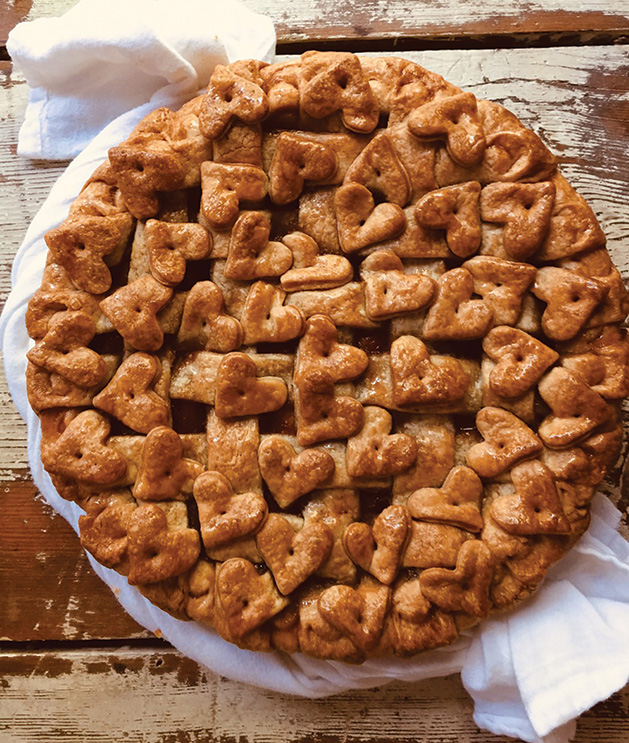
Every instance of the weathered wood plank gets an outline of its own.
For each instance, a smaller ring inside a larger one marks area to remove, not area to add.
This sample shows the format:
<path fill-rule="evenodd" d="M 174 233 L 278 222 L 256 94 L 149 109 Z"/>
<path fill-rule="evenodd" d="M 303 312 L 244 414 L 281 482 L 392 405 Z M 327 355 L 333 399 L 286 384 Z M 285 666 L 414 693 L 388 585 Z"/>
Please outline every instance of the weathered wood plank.
<path fill-rule="evenodd" d="M 10 485 L 4 484 L 4 501 L 9 507 L 4 511 L 0 541 L 0 585 L 3 589 L 0 604 L 0 640 L 25 641 L 101 639 L 146 637 L 151 635 L 134 622 L 120 607 L 114 596 L 93 572 L 75 534 L 69 525 L 39 498 L 26 470 L 20 470 Z"/>
<path fill-rule="evenodd" d="M 479 730 L 472 720 L 472 703 L 456 675 L 413 684 L 396 683 L 370 690 L 357 690 L 321 700 L 308 700 L 262 690 L 220 678 L 169 649 L 147 649 L 77 650 L 0 654 L 0 683 L 3 687 L 0 714 L 0 739 L 14 743 L 63 741 L 67 743 L 114 742 L 226 743 L 233 741 L 276 743 L 328 743 L 333 741 L 383 743 L 417 740 L 427 743 L 506 743 L 510 739 Z M 590 743 L 599 739 L 609 743 L 623 743 L 629 735 L 629 690 L 625 689 L 587 713 L 580 719 L 575 743 Z"/>
<path fill-rule="evenodd" d="M 481 4 L 467 0 L 426 0 L 420 3 L 415 0 L 366 0 L 358 4 L 350 0 L 342 0 L 331 5 L 329 0 L 295 0 L 289 4 L 281 0 L 244 0 L 248 7 L 271 18 L 275 22 L 279 44 L 315 44 L 340 41 L 358 43 L 387 39 L 407 40 L 419 46 L 433 40 L 480 40 L 488 46 L 492 37 L 500 37 L 501 44 L 512 45 L 520 36 L 525 41 L 543 36 L 551 44 L 567 38 L 572 42 L 613 41 L 629 33 L 629 17 L 626 3 L 621 0 L 592 0 L 585 5 L 577 0 L 519 0 L 506 4 L 497 0 L 490 0 Z M 59 15 L 76 4 L 76 0 L 25 0 L 3 5 L 0 9 L 0 45 L 4 44 L 11 28 L 20 21 Z"/>

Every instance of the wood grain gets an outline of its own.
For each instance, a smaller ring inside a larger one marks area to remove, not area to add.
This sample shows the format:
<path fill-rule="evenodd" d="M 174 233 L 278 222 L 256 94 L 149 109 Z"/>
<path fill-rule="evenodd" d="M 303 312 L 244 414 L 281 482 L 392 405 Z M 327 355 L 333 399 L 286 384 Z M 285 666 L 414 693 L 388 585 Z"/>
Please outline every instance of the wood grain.
<path fill-rule="evenodd" d="M 452 676 L 411 684 L 394 683 L 374 689 L 353 691 L 316 701 L 266 691 L 224 679 L 207 672 L 174 651 L 143 648 L 111 651 L 73 650 L 50 652 L 0 653 L 0 677 L 5 678 L 0 709 L 0 740 L 15 743 L 32 743 L 36 741 L 75 743 L 222 743 L 253 741 L 269 743 L 399 743 L 413 740 L 425 743 L 507 743 L 514 740 L 479 730 L 472 720 L 472 704 L 458 677 Z M 629 713 L 629 690 L 624 690 L 580 718 L 575 743 L 599 740 L 609 743 L 626 743 L 626 726 L 616 723 Z"/>
<path fill-rule="evenodd" d="M 547 43 L 611 43 L 629 35 L 629 12 L 625 0 L 590 0 L 586 5 L 578 0 L 516 0 L 510 3 L 491 0 L 482 3 L 466 0 L 366 0 L 357 4 L 354 0 L 340 0 L 331 7 L 329 0 L 297 0 L 287 3 L 282 0 L 244 0 L 244 4 L 275 21 L 279 45 L 307 44 L 311 47 L 325 43 L 364 44 L 389 40 L 406 48 L 424 48 L 432 41 L 462 44 L 473 42 L 489 45 L 510 45 L 528 43 L 542 39 Z M 76 4 L 76 0 L 17 0 L 0 6 L 0 45 L 4 44 L 11 28 L 19 21 L 59 15 Z"/>

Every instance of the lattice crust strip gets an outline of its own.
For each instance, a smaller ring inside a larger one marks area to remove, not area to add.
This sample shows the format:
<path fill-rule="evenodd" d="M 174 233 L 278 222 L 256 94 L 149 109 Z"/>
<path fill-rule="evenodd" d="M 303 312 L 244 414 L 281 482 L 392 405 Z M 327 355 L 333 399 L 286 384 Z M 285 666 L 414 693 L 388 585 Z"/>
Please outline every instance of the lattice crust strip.
<path fill-rule="evenodd" d="M 348 53 L 308 52 L 295 61 L 269 65 L 251 60 L 216 67 L 206 93 L 175 112 L 161 108 L 145 118 L 126 141 L 113 148 L 73 203 L 66 220 L 46 235 L 49 253 L 43 280 L 28 306 L 28 394 L 42 424 L 42 460 L 60 494 L 82 506 L 81 543 L 102 563 L 127 576 L 149 599 L 176 616 L 210 624 L 229 642 L 255 650 L 277 649 L 350 662 L 380 655 L 409 655 L 454 641 L 462 629 L 527 597 L 588 526 L 590 499 L 620 450 L 619 402 L 629 391 L 629 342 L 621 325 L 629 309 L 629 299 L 592 210 L 559 173 L 554 158 L 539 137 L 498 104 L 482 101 L 413 63 L 397 58 L 361 58 Z"/>

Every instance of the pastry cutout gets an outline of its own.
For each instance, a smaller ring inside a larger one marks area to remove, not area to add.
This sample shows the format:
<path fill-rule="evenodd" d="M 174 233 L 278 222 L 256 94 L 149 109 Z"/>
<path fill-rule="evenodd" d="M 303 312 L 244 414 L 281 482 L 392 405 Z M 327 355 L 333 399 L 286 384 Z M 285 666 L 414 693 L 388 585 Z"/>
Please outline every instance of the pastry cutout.
<path fill-rule="evenodd" d="M 493 312 L 483 300 L 471 298 L 474 291 L 474 281 L 472 275 L 464 268 L 455 268 L 442 275 L 438 281 L 436 298 L 428 311 L 423 330 L 424 337 L 431 340 L 463 340 L 484 337 L 493 321 Z"/>
<path fill-rule="evenodd" d="M 115 491 L 106 495 L 102 494 L 88 499 L 83 506 L 86 513 L 78 518 L 81 546 L 85 549 L 101 563 L 109 568 L 119 568 L 128 560 L 127 547 L 128 540 L 127 534 L 131 516 L 137 506 L 127 491 Z"/>
<path fill-rule="evenodd" d="M 355 159 L 345 175 L 345 183 L 355 182 L 364 186 L 383 201 L 403 207 L 411 200 L 411 185 L 409 177 L 398 157 L 388 136 L 384 132 L 375 136 Z"/>
<path fill-rule="evenodd" d="M 282 132 L 277 139 L 276 146 L 269 171 L 270 184 L 269 189 L 270 196 L 273 202 L 281 205 L 290 203 L 300 196 L 306 181 L 314 182 L 323 181 L 333 176 L 337 168 L 337 157 L 333 149 L 319 142 L 287 132 Z"/>
<path fill-rule="evenodd" d="M 371 132 L 376 126 L 379 118 L 378 103 L 362 70 L 359 58 L 349 53 L 308 51 L 301 55 L 300 96 L 301 108 L 310 116 L 316 119 L 320 119 L 340 111 L 343 124 L 350 130 L 363 133 Z"/>
<path fill-rule="evenodd" d="M 355 378 L 365 371 L 369 362 L 365 352 L 353 345 L 338 343 L 338 331 L 333 322 L 326 315 L 314 315 L 307 320 L 305 332 L 300 341 L 295 366 L 294 381 L 297 386 L 320 392 L 327 392 L 333 384 Z"/>
<path fill-rule="evenodd" d="M 483 341 L 483 349 L 488 356 L 496 362 L 496 366 L 490 371 L 489 383 L 493 392 L 501 398 L 510 399 L 521 397 L 533 387 L 546 371 L 559 357 L 558 353 L 532 336 L 518 329 L 506 326 L 499 326 L 491 330 Z"/>
<path fill-rule="evenodd" d="M 373 253 L 362 262 L 360 272 L 365 284 L 365 299 L 367 314 L 374 320 L 385 320 L 400 314 L 417 311 L 431 302 L 435 291 L 435 282 L 428 276 L 421 274 L 406 274 L 401 259 L 391 250 L 380 250 Z"/>
<path fill-rule="evenodd" d="M 132 494 L 139 500 L 161 501 L 179 499 L 192 492 L 193 481 L 203 472 L 203 466 L 197 461 L 184 458 L 181 438 L 172 428 L 161 426 L 152 429 L 146 437 L 142 451 L 142 457 Z"/>
<path fill-rule="evenodd" d="M 261 212 L 251 212 L 241 212 L 232 230 L 228 256 L 225 268 L 225 276 L 230 279 L 247 280 L 254 280 L 265 277 L 283 275 L 292 265 L 292 253 L 288 247 L 279 242 L 269 241 L 270 227 L 270 220 Z"/>
<path fill-rule="evenodd" d="M 131 143 L 124 143 L 109 150 L 109 162 L 119 188 L 124 198 L 126 206 L 134 217 L 141 220 L 154 217 L 159 210 L 159 192 L 176 190 L 184 186 L 186 173 L 182 158 L 164 143 L 160 149 L 144 147 Z"/>
<path fill-rule="evenodd" d="M 209 139 L 216 139 L 224 134 L 226 130 L 235 118 L 250 124 L 256 123 L 265 118 L 269 110 L 268 98 L 252 74 L 249 79 L 237 73 L 224 65 L 218 64 L 214 69 L 205 95 L 202 104 L 199 116 L 199 126 L 202 134 Z"/>
<path fill-rule="evenodd" d="M 550 534 L 569 534 L 571 530 L 570 523 L 564 513 L 551 471 L 538 461 L 529 461 L 515 466 L 510 473 L 515 489 L 515 494 L 499 496 L 491 504 L 490 509 L 491 515 L 498 524 L 509 533 L 519 535 Z"/>
<path fill-rule="evenodd" d="M 566 355 L 562 357 L 561 364 L 572 373 L 583 380 L 596 392 L 606 399 L 620 399 L 626 397 L 629 393 L 629 337 L 625 330 L 612 326 L 605 326 L 594 340 L 587 345 L 588 350 L 583 354 Z"/>
<path fill-rule="evenodd" d="M 296 533 L 284 517 L 278 514 L 271 513 L 255 539 L 262 556 L 272 572 L 279 591 L 284 595 L 290 594 L 320 567 L 328 558 L 333 546 L 334 539 L 331 530 L 323 523 L 317 523 L 306 526 Z"/>
<path fill-rule="evenodd" d="M 505 225 L 502 237 L 505 251 L 515 260 L 524 260 L 535 253 L 540 247 L 549 228 L 555 197 L 555 186 L 550 180 L 538 183 L 491 183 L 483 189 L 480 199 L 480 211 L 483 221 Z"/>
<path fill-rule="evenodd" d="M 459 527 L 471 532 L 479 532 L 483 526 L 483 521 L 480 511 L 480 505 L 483 494 L 483 485 L 479 477 L 472 469 L 462 466 L 457 466 L 451 470 L 441 488 L 424 488 L 417 490 L 410 495 L 406 506 L 413 518 L 444 523 Z"/>
<path fill-rule="evenodd" d="M 210 281 L 200 281 L 195 284 L 188 293 L 185 300 L 178 336 L 178 343 L 184 347 L 189 346 L 196 347 L 209 351 L 217 351 L 223 353 L 227 353 L 240 347 L 243 340 L 243 330 L 239 321 L 224 312 L 223 305 L 223 295 L 221 289 L 214 283 Z"/>
<path fill-rule="evenodd" d="M 258 460 L 261 474 L 278 504 L 285 509 L 298 498 L 312 491 L 332 476 L 335 468 L 335 462 L 332 456 L 326 451 L 311 449 L 297 453 L 289 441 L 276 434 L 263 440 L 258 449 Z"/>
<path fill-rule="evenodd" d="M 287 401 L 287 388 L 282 379 L 277 377 L 256 377 L 256 366 L 254 361 L 246 354 L 239 352 L 232 352 L 224 357 L 218 368 L 216 382 L 215 412 L 221 418 L 226 418 L 256 415 L 277 410 Z"/>
<path fill-rule="evenodd" d="M 254 534 L 259 530 L 267 516 L 268 508 L 265 499 L 257 493 L 251 492 L 235 494 L 231 484 L 225 476 L 216 471 L 205 471 L 195 479 L 193 493 L 198 509 L 201 535 L 205 549 L 212 550 L 244 537 Z"/>
<path fill-rule="evenodd" d="M 483 478 L 495 477 L 508 469 L 519 460 L 533 457 L 542 450 L 542 442 L 526 424 L 516 416 L 504 409 L 493 407 L 485 407 L 476 415 L 476 427 L 483 437 L 485 442 L 471 446 L 467 454 L 467 464 Z"/>
<path fill-rule="evenodd" d="M 469 540 L 460 549 L 455 570 L 440 568 L 430 568 L 422 572 L 419 579 L 422 592 L 426 598 L 444 610 L 454 612 L 463 612 L 475 617 L 486 617 L 490 609 L 489 589 L 494 570 L 494 559 L 489 548 L 481 540 Z"/>
<path fill-rule="evenodd" d="M 438 98 L 419 107 L 412 111 L 407 120 L 408 127 L 412 134 L 423 139 L 445 139 L 449 154 L 457 162 L 464 166 L 470 166 L 477 163 L 483 158 L 486 144 L 478 114 L 476 97 L 471 93 L 461 93 L 451 96 Z"/>
<path fill-rule="evenodd" d="M 356 647 L 365 653 L 372 651 L 377 645 L 383 632 L 385 619 L 390 604 L 390 589 L 366 575 L 355 589 L 346 585 L 337 585 L 327 588 L 319 595 L 318 608 L 324 618 L 344 635 L 349 638 Z"/>
<path fill-rule="evenodd" d="M 573 272 L 552 266 L 539 268 L 532 292 L 547 305 L 542 316 L 542 329 L 549 338 L 558 341 L 564 341 L 573 338 L 583 327 L 608 290 L 602 284 L 594 279 L 588 279 Z"/>
<path fill-rule="evenodd" d="M 53 474 L 96 485 L 109 485 L 123 477 L 127 469 L 127 463 L 123 456 L 106 444 L 111 429 L 105 417 L 93 410 L 86 410 L 74 417 L 56 439 L 50 440 L 44 435 L 41 447 L 42 462 L 47 471 Z"/>
<path fill-rule="evenodd" d="M 552 411 L 539 425 L 539 434 L 545 445 L 551 448 L 563 448 L 576 442 L 595 430 L 599 426 L 614 419 L 615 410 L 606 403 L 600 395 L 564 368 L 553 368 L 539 383 L 538 388 L 541 396 Z"/>
<path fill-rule="evenodd" d="M 223 615 L 230 635 L 235 640 L 240 640 L 284 609 L 290 602 L 277 591 L 270 571 L 259 575 L 253 563 L 243 558 L 232 558 L 217 566 L 216 579 L 216 598 Z"/>
<path fill-rule="evenodd" d="M 301 334 L 304 324 L 304 318 L 300 309 L 293 306 L 284 306 L 285 293 L 270 283 L 259 281 L 250 287 L 241 320 L 242 327 L 244 332 L 244 344 L 249 345 L 265 342 L 281 343 L 297 337 Z"/>
<path fill-rule="evenodd" d="M 364 419 L 364 410 L 362 404 L 357 400 L 348 396 L 336 395 L 333 388 L 328 382 L 328 376 L 321 380 L 311 376 L 305 385 L 298 389 L 296 398 L 297 438 L 300 446 L 307 447 L 326 440 L 347 438 L 355 434 L 361 429 Z M 313 387 L 317 387 L 322 382 L 327 386 L 321 391 L 313 391 Z"/>
<path fill-rule="evenodd" d="M 116 253 L 127 244 L 133 223 L 129 214 L 114 214 L 107 217 L 83 215 L 66 219 L 60 226 L 52 229 L 45 234 L 45 240 L 54 262 L 63 267 L 76 286 L 92 294 L 100 294 L 106 292 L 111 287 L 111 275 L 109 267 L 103 258 L 107 256 Z"/>
<path fill-rule="evenodd" d="M 187 260 L 200 260 L 207 257 L 211 249 L 211 243 L 209 234 L 201 225 L 194 223 L 170 223 L 151 219 L 146 222 L 145 233 L 146 246 L 149 254 L 150 269 L 152 274 L 159 282 L 168 286 L 174 286 L 184 279 Z"/>
<path fill-rule="evenodd" d="M 98 353 L 86 347 L 94 336 L 96 328 L 91 317 L 81 312 L 64 311 L 51 316 L 45 335 L 26 355 L 30 362 L 62 377 L 80 388 L 89 389 L 102 381 L 107 371 L 105 362 Z"/>
<path fill-rule="evenodd" d="M 372 193 L 364 186 L 358 183 L 347 183 L 338 189 L 335 196 L 335 207 L 338 229 L 339 240 L 344 253 L 352 253 L 374 244 L 396 237 L 402 233 L 406 225 L 406 218 L 403 210 L 396 204 L 383 202 L 376 205 Z"/>
<path fill-rule="evenodd" d="M 353 561 L 365 571 L 370 573 L 382 583 L 388 586 L 394 581 L 401 563 L 406 543 L 410 534 L 411 520 L 407 509 L 398 505 L 386 507 L 376 518 L 372 527 L 363 522 L 356 522 L 349 525 L 345 532 L 343 542 L 346 551 Z"/>
<path fill-rule="evenodd" d="M 362 430 L 347 440 L 347 472 L 353 477 L 385 477 L 399 474 L 414 464 L 417 454 L 417 445 L 414 438 L 406 434 L 390 434 L 393 423 L 392 415 L 383 408 L 367 405 L 364 409 L 364 421 Z"/>
<path fill-rule="evenodd" d="M 347 257 L 336 255 L 319 255 L 319 249 L 315 239 L 302 232 L 293 232 L 282 238 L 284 244 L 292 250 L 293 258 L 292 268 L 284 273 L 280 278 L 280 283 L 283 290 L 287 292 L 293 292 L 307 290 L 324 290 L 341 286 L 351 280 L 353 276 L 353 268 Z"/>
<path fill-rule="evenodd" d="M 239 214 L 240 203 L 244 201 L 249 202 L 260 201 L 266 196 L 268 189 L 268 183 L 267 176 L 261 168 L 246 164 L 204 162 L 201 166 L 202 189 L 201 212 L 206 221 L 215 229 L 222 230 L 229 228 L 236 220 Z"/>
<path fill-rule="evenodd" d="M 161 365 L 157 357 L 142 352 L 138 352 L 130 356 L 122 363 L 109 383 L 93 400 L 94 406 L 112 415 L 130 428 L 141 433 L 147 433 L 157 426 L 167 426 L 170 416 L 170 404 L 152 389 L 161 375 Z"/>
<path fill-rule="evenodd" d="M 100 307 L 115 328 L 129 344 L 139 351 L 155 351 L 161 348 L 163 341 L 163 331 L 156 314 L 169 302 L 172 296 L 172 289 L 164 286 L 150 276 L 144 276 L 120 288 L 100 302 Z"/>
<path fill-rule="evenodd" d="M 395 404 L 401 406 L 423 404 L 448 404 L 464 398 L 470 383 L 470 378 L 457 358 L 445 356 L 431 356 L 425 344 L 418 337 L 407 335 L 396 339 L 391 345 L 390 361 L 392 376 L 392 393 Z"/>
<path fill-rule="evenodd" d="M 129 566 L 128 580 L 131 585 L 154 583 L 183 574 L 193 566 L 199 557 L 200 549 L 199 535 L 196 529 L 184 527 L 170 528 L 166 514 L 157 504 L 147 503 L 134 510 L 130 518 L 128 530 L 128 544 Z"/>
<path fill-rule="evenodd" d="M 522 304 L 525 293 L 535 278 L 537 273 L 535 267 L 529 264 L 512 262 L 491 256 L 475 256 L 461 266 L 472 274 L 474 281 L 474 293 L 480 295 L 494 315 L 494 324 L 499 325 L 516 325 L 522 313 Z"/>
<path fill-rule="evenodd" d="M 420 225 L 434 229 L 441 229 L 445 230 L 448 248 L 456 255 L 464 258 L 476 252 L 481 245 L 481 227 L 479 211 L 479 199 L 481 191 L 481 186 L 476 180 L 471 182 L 450 186 L 430 192 L 421 198 L 415 207 L 415 218 Z"/>

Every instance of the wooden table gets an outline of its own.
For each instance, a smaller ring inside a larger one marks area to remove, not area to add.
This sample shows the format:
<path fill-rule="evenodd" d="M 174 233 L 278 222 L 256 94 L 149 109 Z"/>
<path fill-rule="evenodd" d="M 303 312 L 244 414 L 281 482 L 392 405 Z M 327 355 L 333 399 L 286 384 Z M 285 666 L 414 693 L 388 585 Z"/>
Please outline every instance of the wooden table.
<path fill-rule="evenodd" d="M 472 704 L 457 677 L 348 693 L 324 701 L 307 701 L 251 688 L 208 673 L 133 622 L 92 572 L 71 528 L 41 501 L 28 473 L 24 425 L 12 407 L 4 378 L 0 383 L 0 472 L 2 499 L 0 536 L 0 743 L 35 741 L 197 742 L 312 741 L 331 743 L 368 740 L 377 743 L 412 740 L 433 743 L 508 741 L 477 729 L 472 720 Z M 248 6 L 271 17 L 276 23 L 279 53 L 298 53 L 308 48 L 402 52 L 483 98 L 501 101 L 538 132 L 560 158 L 562 170 L 593 206 L 608 236 L 610 250 L 617 265 L 629 277 L 629 9 L 626 0 L 591 0 L 588 10 L 576 0 L 501 3 L 454 0 L 335 0 L 245 0 Z M 0 209 L 3 225 L 0 259 L 0 292 L 4 298 L 10 288 L 10 265 L 28 224 L 66 163 L 28 162 L 16 157 L 17 134 L 26 100 L 26 85 L 20 73 L 13 69 L 4 45 L 8 31 L 20 20 L 57 15 L 73 5 L 75 0 L 26 0 L 6 3 L 0 11 Z M 577 742 L 626 743 L 629 739 L 629 686 L 582 716 L 578 726 Z M 620 470 L 607 490 L 626 513 L 628 500 L 619 483 L 626 480 Z"/>

